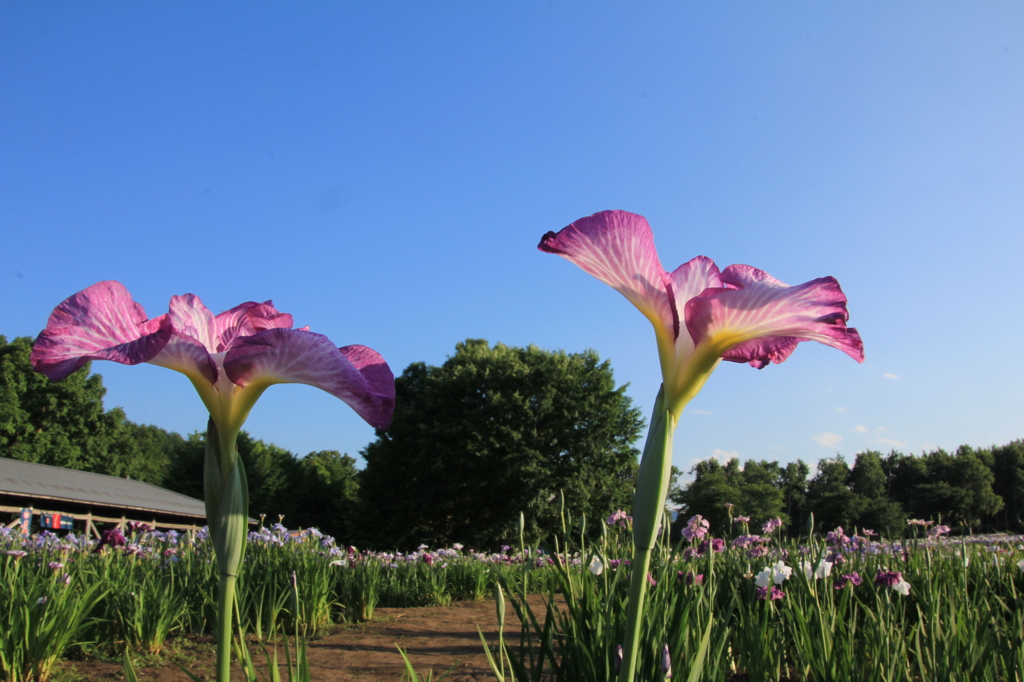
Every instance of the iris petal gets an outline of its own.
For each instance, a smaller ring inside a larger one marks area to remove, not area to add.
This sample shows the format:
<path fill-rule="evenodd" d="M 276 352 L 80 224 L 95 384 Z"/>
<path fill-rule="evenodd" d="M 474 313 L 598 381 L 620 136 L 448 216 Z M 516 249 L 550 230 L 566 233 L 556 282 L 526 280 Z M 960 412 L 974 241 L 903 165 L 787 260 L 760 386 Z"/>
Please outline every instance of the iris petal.
<path fill-rule="evenodd" d="M 543 236 L 538 248 L 543 251 L 560 255 L 620 292 L 657 326 L 663 328 L 674 339 L 679 331 L 668 275 L 660 263 L 649 224 L 642 216 L 622 211 L 603 211 L 578 220 L 556 233 L 549 232 Z"/>
<path fill-rule="evenodd" d="M 83 366 L 91 359 L 103 359 L 131 365 L 149 361 L 159 353 L 171 337 L 173 327 L 167 315 L 149 321 L 142 306 L 132 300 L 131 295 L 123 285 L 115 281 L 103 281 L 73 295 L 56 307 L 50 316 L 47 325 L 35 342 L 31 356 L 32 367 L 55 381 L 60 381 Z"/>
<path fill-rule="evenodd" d="M 216 352 L 217 342 L 217 326 L 215 318 L 211 311 L 204 305 L 199 297 L 193 294 L 186 294 L 182 296 L 172 296 L 169 306 L 169 313 L 177 334 L 189 337 L 197 341 L 211 353 Z"/>
<path fill-rule="evenodd" d="M 678 308 L 684 307 L 687 301 L 696 297 L 708 288 L 718 288 L 722 286 L 720 272 L 717 266 L 711 259 L 704 256 L 698 256 L 680 266 L 671 274 L 670 278 L 678 319 L 685 319 L 685 311 Z M 678 333 L 676 341 L 676 357 L 681 360 L 685 360 L 692 352 L 694 347 L 694 341 L 688 332 Z"/>
<path fill-rule="evenodd" d="M 215 318 L 199 297 L 192 294 L 181 296 L 173 296 L 170 302 L 168 315 L 173 325 L 174 333 L 160 353 L 151 360 L 152 364 L 182 372 L 194 380 L 201 376 L 211 384 L 216 383 L 218 376 L 218 370 L 211 356 L 217 345 L 217 327 Z"/>
<path fill-rule="evenodd" d="M 307 331 L 275 328 L 263 331 L 252 336 L 238 338 L 224 358 L 224 369 L 232 382 L 243 388 L 252 385 L 257 389 L 278 383 L 302 383 L 317 387 L 343 400 L 373 427 L 383 429 L 390 425 L 394 406 L 395 394 L 393 374 L 379 354 L 363 346 L 350 346 L 339 349 L 325 336 Z"/>
<path fill-rule="evenodd" d="M 230 349 L 236 338 L 252 335 L 260 331 L 272 328 L 291 328 L 294 320 L 290 314 L 278 312 L 270 300 L 263 303 L 246 302 L 216 316 L 216 331 L 217 343 L 212 352 L 223 352 Z"/>
<path fill-rule="evenodd" d="M 758 368 L 784 361 L 801 341 L 814 340 L 841 350 L 859 362 L 864 361 L 863 344 L 856 329 L 845 327 L 848 317 L 847 300 L 836 280 L 831 277 L 820 278 L 797 286 L 785 285 L 761 270 L 745 265 L 731 265 L 722 272 L 721 280 L 728 288 L 709 289 L 685 304 L 685 324 L 696 344 L 711 343 L 720 349 L 723 359 L 738 362 L 747 362 Z"/>
<path fill-rule="evenodd" d="M 219 374 L 216 364 L 204 345 L 192 336 L 175 332 L 160 353 L 152 359 L 149 363 L 180 372 L 195 380 L 200 377 L 212 384 L 216 384 Z"/>

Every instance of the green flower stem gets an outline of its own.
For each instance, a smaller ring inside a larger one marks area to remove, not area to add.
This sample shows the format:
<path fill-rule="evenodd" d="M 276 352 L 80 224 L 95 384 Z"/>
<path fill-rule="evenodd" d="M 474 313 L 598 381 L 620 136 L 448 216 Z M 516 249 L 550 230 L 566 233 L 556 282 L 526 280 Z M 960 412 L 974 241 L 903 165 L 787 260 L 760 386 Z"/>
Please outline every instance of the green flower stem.
<path fill-rule="evenodd" d="M 217 682 L 230 682 L 230 663 L 236 583 L 244 551 L 247 532 L 248 502 L 247 482 L 243 465 L 236 451 L 237 432 L 231 434 L 221 433 L 211 417 L 208 423 L 204 469 L 205 488 L 204 492 L 207 521 L 217 560 L 219 579 L 217 615 Z"/>
<path fill-rule="evenodd" d="M 233 632 L 233 606 L 235 598 L 236 584 L 237 577 L 225 575 L 222 571 L 219 576 L 217 616 L 217 651 L 216 678 L 217 682 L 226 682 L 230 681 L 231 647 Z"/>
<path fill-rule="evenodd" d="M 654 546 L 664 508 L 671 471 L 673 434 L 677 420 L 665 409 L 664 392 L 663 386 L 656 400 L 647 439 L 641 461 L 634 501 L 633 535 L 634 549 L 632 563 L 625 638 L 623 645 L 623 662 L 618 682 L 634 682 L 647 585 L 651 551 Z"/>

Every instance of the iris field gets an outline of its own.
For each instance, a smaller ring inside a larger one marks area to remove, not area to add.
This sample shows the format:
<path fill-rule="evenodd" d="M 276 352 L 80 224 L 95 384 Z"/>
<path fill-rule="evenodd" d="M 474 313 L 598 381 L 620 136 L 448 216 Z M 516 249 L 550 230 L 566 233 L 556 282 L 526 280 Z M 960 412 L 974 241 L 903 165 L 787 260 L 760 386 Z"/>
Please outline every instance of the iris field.
<path fill-rule="evenodd" d="M 757 535 L 738 525 L 735 537 L 713 538 L 698 518 L 687 525 L 687 536 L 672 545 L 664 532 L 653 556 L 637 669 L 640 679 L 711 680 L 1024 680 L 1024 536 L 951 537 L 910 525 L 907 538 L 896 542 L 839 530 L 795 540 L 778 539 L 779 530 L 769 523 Z M 508 680 L 612 680 L 616 677 L 630 573 L 629 517 L 619 515 L 602 523 L 600 537 L 588 541 L 585 523 L 566 522 L 563 536 L 549 548 L 514 547 L 487 554 L 459 546 L 402 553 L 365 552 L 342 546 L 314 529 L 295 534 L 279 526 L 251 531 L 237 596 L 239 622 L 251 638 L 269 643 L 298 630 L 308 639 L 332 624 L 370 619 L 376 606 L 425 606 L 493 596 L 499 586 L 514 606 L 505 616 L 503 642 L 492 651 L 497 678 Z M 102 548 L 96 540 L 45 533 L 26 537 L 7 530 L 0 539 L 0 678 L 11 681 L 46 679 L 61 657 L 77 651 L 159 653 L 174 636 L 214 632 L 217 604 L 217 576 L 212 545 L 203 531 L 194 536 L 137 529 L 125 537 L 109 532 Z M 524 607 L 527 592 L 551 595 L 546 627 Z"/>

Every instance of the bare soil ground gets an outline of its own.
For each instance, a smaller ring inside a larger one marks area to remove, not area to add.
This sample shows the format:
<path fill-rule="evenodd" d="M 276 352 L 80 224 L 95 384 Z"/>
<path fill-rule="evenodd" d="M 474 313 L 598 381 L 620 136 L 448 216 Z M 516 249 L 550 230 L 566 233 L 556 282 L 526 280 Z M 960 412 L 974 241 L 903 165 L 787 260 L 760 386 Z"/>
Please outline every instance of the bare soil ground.
<path fill-rule="evenodd" d="M 397 682 L 405 671 L 396 644 L 406 651 L 415 668 L 425 678 L 428 671 L 433 670 L 435 681 L 448 671 L 447 682 L 465 682 L 494 679 L 479 640 L 477 625 L 492 646 L 497 640 L 497 616 L 493 598 L 476 602 L 460 602 L 446 607 L 402 608 L 381 608 L 376 610 L 373 621 L 364 624 L 335 626 L 324 635 L 309 641 L 308 654 L 313 680 L 317 682 L 334 682 L 352 680 L 360 682 Z M 186 638 L 170 643 L 165 655 L 152 661 L 140 660 L 135 664 L 140 680 L 160 682 L 189 682 L 189 678 L 176 666 L 175 659 L 203 679 L 213 679 L 215 653 L 211 638 Z M 88 660 L 65 662 L 59 677 L 68 680 L 107 680 L 124 679 L 121 663 Z M 518 642 L 519 624 L 511 605 L 507 605 L 506 626 L 507 642 Z M 539 618 L 545 613 L 542 596 L 536 595 L 529 598 L 530 605 Z M 266 668 L 266 657 L 257 644 L 251 647 L 253 659 L 262 670 Z M 231 679 L 242 679 L 241 670 L 237 668 Z M 283 650 L 278 647 L 279 662 L 283 663 Z"/>

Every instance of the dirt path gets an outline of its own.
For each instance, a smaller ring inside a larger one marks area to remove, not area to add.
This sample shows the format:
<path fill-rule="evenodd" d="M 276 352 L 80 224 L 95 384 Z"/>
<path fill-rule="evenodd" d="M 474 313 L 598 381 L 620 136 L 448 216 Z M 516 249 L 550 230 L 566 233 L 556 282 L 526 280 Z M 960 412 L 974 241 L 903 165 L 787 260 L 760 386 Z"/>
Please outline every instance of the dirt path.
<path fill-rule="evenodd" d="M 435 680 L 451 669 L 447 682 L 465 682 L 494 679 L 484 654 L 477 630 L 478 624 L 491 644 L 497 641 L 497 619 L 494 601 L 490 599 L 478 602 L 460 602 L 448 607 L 386 608 L 377 609 L 372 623 L 335 627 L 327 634 L 310 642 L 308 652 L 314 682 L 335 682 L 349 680 L 364 682 L 397 682 L 404 671 L 404 665 L 396 648 L 396 643 L 407 652 L 415 668 L 425 678 L 428 670 L 433 670 Z M 207 679 L 212 679 L 214 660 L 213 646 L 183 642 L 179 649 L 189 669 Z M 102 680 L 123 679 L 121 666 L 95 661 L 67 663 L 77 672 L 80 680 Z M 188 682 L 188 677 L 171 661 L 165 660 L 158 666 L 137 668 L 140 679 L 159 682 Z M 518 642 L 519 624 L 512 607 L 507 605 L 506 627 L 512 634 L 511 641 Z M 530 596 L 529 603 L 539 617 L 544 613 L 542 596 Z M 253 650 L 253 659 L 263 667 L 265 660 L 262 651 Z M 243 680 L 239 669 L 233 675 L 233 679 Z M 283 650 L 277 653 L 283 660 Z"/>

